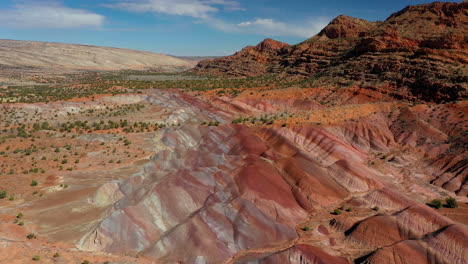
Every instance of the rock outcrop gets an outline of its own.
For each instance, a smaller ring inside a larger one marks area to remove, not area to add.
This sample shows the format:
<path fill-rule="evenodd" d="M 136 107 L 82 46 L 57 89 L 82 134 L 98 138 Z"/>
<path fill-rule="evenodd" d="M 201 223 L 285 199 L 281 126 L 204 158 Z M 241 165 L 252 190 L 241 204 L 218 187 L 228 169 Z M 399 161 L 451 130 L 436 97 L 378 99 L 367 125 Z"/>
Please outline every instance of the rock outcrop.
<path fill-rule="evenodd" d="M 437 102 L 442 102 L 458 100 L 467 95 L 468 71 L 466 65 L 468 61 L 468 43 L 466 33 L 468 29 L 468 3 L 436 3 L 408 7 L 392 15 L 383 22 L 371 22 L 341 15 L 336 18 L 317 35 L 299 44 L 284 47 L 276 52 L 260 52 L 249 47 L 232 56 L 199 63 L 193 71 L 198 73 L 231 76 L 258 76 L 266 74 L 279 74 L 296 77 L 340 79 L 344 82 L 353 82 L 365 85 L 390 86 L 394 90 L 421 100 Z M 331 85 L 341 86 L 340 82 Z"/>
<path fill-rule="evenodd" d="M 340 15 L 331 21 L 317 36 L 325 36 L 331 39 L 344 38 L 360 37 L 364 37 L 370 34 L 370 31 L 376 27 L 377 23 L 370 22 L 365 20 L 346 16 L 344 15 Z"/>
<path fill-rule="evenodd" d="M 269 73 L 272 60 L 282 48 L 289 46 L 288 44 L 270 39 L 266 39 L 256 46 L 248 46 L 233 55 L 216 59 L 207 60 L 199 62 L 195 69 L 198 73 L 216 75 L 247 76 L 254 76 L 260 74 L 264 74 Z"/>

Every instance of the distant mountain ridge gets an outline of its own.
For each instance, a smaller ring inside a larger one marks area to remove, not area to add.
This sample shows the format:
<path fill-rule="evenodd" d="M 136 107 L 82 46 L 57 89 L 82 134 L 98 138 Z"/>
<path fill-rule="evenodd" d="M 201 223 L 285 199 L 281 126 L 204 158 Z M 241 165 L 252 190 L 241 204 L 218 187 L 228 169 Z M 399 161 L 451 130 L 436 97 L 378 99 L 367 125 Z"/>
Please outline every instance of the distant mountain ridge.
<path fill-rule="evenodd" d="M 168 55 L 177 58 L 179 58 L 185 60 L 194 61 L 198 62 L 204 60 L 210 59 L 214 59 L 222 57 L 223 56 L 184 56 Z"/>
<path fill-rule="evenodd" d="M 11 67 L 18 68 L 54 69 L 61 70 L 117 70 L 132 69 L 136 70 L 151 69 L 157 69 L 168 71 L 186 70 L 192 68 L 195 63 L 194 62 L 161 54 L 134 50 L 116 48 L 85 45 L 42 42 L 30 41 L 6 40 L 0 40 L 0 67 L 5 68 Z"/>
<path fill-rule="evenodd" d="M 427 101 L 450 101 L 460 99 L 467 95 L 468 67 L 468 2 L 452 3 L 435 2 L 433 3 L 407 7 L 393 14 L 383 22 L 373 22 L 341 15 L 330 22 L 320 33 L 296 45 L 285 45 L 269 51 L 255 49 L 250 46 L 231 56 L 200 62 L 192 71 L 201 74 L 235 76 L 257 76 L 265 74 L 280 74 L 289 76 L 342 78 L 357 82 L 391 86 L 407 94 Z"/>

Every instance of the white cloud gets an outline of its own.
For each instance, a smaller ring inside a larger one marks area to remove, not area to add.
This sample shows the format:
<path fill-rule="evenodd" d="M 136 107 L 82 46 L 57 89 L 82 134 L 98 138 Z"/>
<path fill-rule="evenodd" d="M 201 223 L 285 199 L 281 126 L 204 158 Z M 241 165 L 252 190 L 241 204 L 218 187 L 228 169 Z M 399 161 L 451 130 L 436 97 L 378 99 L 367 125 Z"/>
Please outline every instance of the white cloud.
<path fill-rule="evenodd" d="M 328 24 L 328 20 L 323 18 L 319 18 L 308 21 L 299 25 L 279 21 L 269 18 L 257 18 L 251 21 L 246 21 L 235 25 L 245 31 L 253 33 L 261 34 L 269 36 L 292 36 L 299 37 L 308 38 L 314 35 L 320 31 L 324 27 Z"/>
<path fill-rule="evenodd" d="M 92 27 L 99 27 L 103 24 L 105 19 L 104 16 L 80 9 L 68 8 L 61 5 L 55 2 L 41 1 L 40 3 L 28 2 L 16 5 L 12 8 L 8 9 L 0 9 L 0 27 L 21 28 L 69 28 Z"/>
<path fill-rule="evenodd" d="M 151 12 L 192 17 L 205 19 L 210 17 L 210 14 L 218 12 L 220 6 L 227 10 L 241 10 L 240 6 L 236 1 L 220 0 L 136 0 L 132 1 L 128 0 L 114 0 L 119 3 L 104 5 L 108 7 L 122 9 L 137 12 Z"/>
<path fill-rule="evenodd" d="M 204 1 L 205 3 L 221 5 L 225 7 L 223 8 L 230 11 L 244 11 L 245 9 L 241 7 L 241 6 L 238 2 L 234 1 L 218 0 L 211 0 L 207 1 Z"/>
<path fill-rule="evenodd" d="M 289 36 L 305 38 L 309 38 L 316 34 L 329 23 L 329 18 L 318 18 L 310 19 L 300 24 L 298 23 L 291 23 L 279 21 L 269 18 L 256 18 L 256 19 L 235 24 L 228 23 L 224 21 L 216 19 L 210 19 L 208 22 L 211 26 L 216 28 L 221 31 L 239 33 L 256 34 L 266 36 Z"/>
<path fill-rule="evenodd" d="M 113 4 L 103 5 L 110 8 L 114 8 L 136 12 L 148 12 L 192 17 L 197 19 L 194 23 L 204 24 L 221 31 L 233 33 L 240 33 L 260 35 L 273 37 L 278 36 L 291 36 L 305 38 L 309 38 L 318 32 L 329 23 L 328 18 L 317 18 L 302 22 L 295 23 L 279 21 L 269 18 L 257 18 L 253 20 L 236 23 L 229 22 L 219 18 L 215 14 L 223 10 L 235 11 L 238 10 L 244 10 L 237 1 L 231 0 L 114 0 Z"/>

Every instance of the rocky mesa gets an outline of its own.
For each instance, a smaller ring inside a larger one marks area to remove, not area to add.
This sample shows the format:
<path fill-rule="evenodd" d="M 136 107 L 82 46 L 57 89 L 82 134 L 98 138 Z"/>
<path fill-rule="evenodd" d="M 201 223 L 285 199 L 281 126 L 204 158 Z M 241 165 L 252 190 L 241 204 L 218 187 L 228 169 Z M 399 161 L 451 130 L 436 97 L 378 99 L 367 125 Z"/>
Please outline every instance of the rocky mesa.
<path fill-rule="evenodd" d="M 467 14 L 468 2 L 450 3 L 435 2 L 434 3 L 408 7 L 392 15 L 382 22 L 371 22 L 342 15 L 336 18 L 315 36 L 296 45 L 276 45 L 281 48 L 272 53 L 271 50 L 263 51 L 249 47 L 231 56 L 213 60 L 200 62 L 193 71 L 201 74 L 235 76 L 258 76 L 266 74 L 282 74 L 296 79 L 298 75 L 305 79 L 316 78 L 332 78 L 365 86 L 377 86 L 388 87 L 403 94 L 427 101 L 450 101 L 465 97 L 467 93 L 468 71 L 466 65 L 468 61 L 467 44 L 468 18 Z"/>

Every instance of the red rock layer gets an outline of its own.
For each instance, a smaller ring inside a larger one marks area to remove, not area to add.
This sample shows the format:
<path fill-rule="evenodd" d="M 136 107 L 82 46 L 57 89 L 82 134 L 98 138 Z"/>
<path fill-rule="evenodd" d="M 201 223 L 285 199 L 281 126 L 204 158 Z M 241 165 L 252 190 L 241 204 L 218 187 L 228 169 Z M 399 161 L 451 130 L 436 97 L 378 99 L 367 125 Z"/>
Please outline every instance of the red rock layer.
<path fill-rule="evenodd" d="M 384 22 L 371 22 L 342 15 L 336 18 L 317 35 L 301 43 L 291 46 L 274 44 L 264 50 L 265 43 L 258 44 L 257 48 L 248 47 L 232 56 L 201 62 L 194 68 L 194 72 L 205 74 L 233 76 L 257 76 L 267 74 L 285 74 L 291 77 L 340 79 L 346 82 L 356 82 L 367 86 L 371 83 L 375 86 L 388 86 L 393 90 L 392 94 L 398 93 L 404 96 L 413 96 L 421 100 L 440 102 L 458 100 L 467 95 L 468 72 L 465 66 L 468 62 L 468 45 L 466 33 L 468 29 L 468 3 L 437 3 L 408 7 L 392 15 Z M 341 86 L 340 82 L 331 85 Z"/>

